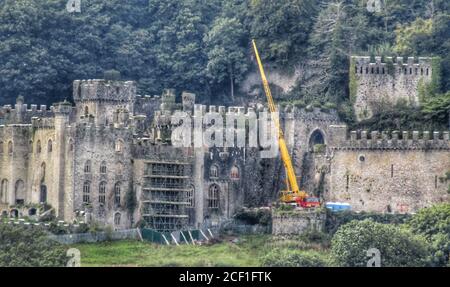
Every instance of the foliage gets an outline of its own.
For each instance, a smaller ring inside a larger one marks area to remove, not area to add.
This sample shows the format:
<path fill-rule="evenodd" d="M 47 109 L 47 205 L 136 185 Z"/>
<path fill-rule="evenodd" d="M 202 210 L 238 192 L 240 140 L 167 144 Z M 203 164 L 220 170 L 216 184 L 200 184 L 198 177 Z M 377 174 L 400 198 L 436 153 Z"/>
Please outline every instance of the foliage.
<path fill-rule="evenodd" d="M 267 267 L 324 267 L 328 265 L 327 258 L 323 255 L 316 251 L 306 251 L 283 249 L 274 249 L 262 258 L 262 266 Z"/>
<path fill-rule="evenodd" d="M 422 40 L 429 38 L 432 32 L 432 19 L 426 20 L 419 18 L 410 24 L 401 26 L 398 26 L 395 32 L 396 34 L 396 43 L 395 50 L 399 55 L 414 56 L 419 56 L 415 54 L 418 50 L 425 49 L 418 46 L 422 45 L 427 43 Z"/>
<path fill-rule="evenodd" d="M 393 225 L 388 225 L 375 222 L 371 220 L 365 220 L 363 221 L 353 221 L 340 227 L 333 237 L 331 252 L 333 259 L 338 266 L 346 266 L 361 267 L 366 266 L 368 259 L 366 251 L 372 248 L 376 248 L 380 251 L 381 257 L 381 265 L 385 267 L 391 267 L 426 266 L 429 253 L 425 241 L 409 232 Z"/>
<path fill-rule="evenodd" d="M 248 61 L 246 55 L 246 32 L 241 22 L 236 18 L 230 18 L 220 17 L 215 20 L 212 27 L 205 37 L 204 40 L 206 46 L 208 59 L 207 66 L 207 75 L 212 83 L 224 84 L 225 80 L 229 79 L 230 85 L 231 100 L 234 100 L 234 86 L 236 81 L 241 81 L 248 69 Z"/>
<path fill-rule="evenodd" d="M 371 119 L 365 120 L 359 123 L 352 123 L 351 128 L 354 129 L 379 130 L 446 130 L 448 125 L 450 105 L 450 93 L 446 93 L 446 94 L 429 97 L 424 100 L 421 107 L 412 107 L 399 103 L 393 106 L 385 105 L 381 104 Z"/>
<path fill-rule="evenodd" d="M 330 234 L 334 234 L 338 229 L 340 227 L 354 220 L 361 221 L 368 219 L 372 220 L 379 223 L 388 224 L 399 225 L 404 223 L 409 220 L 411 216 L 407 214 L 384 214 L 369 212 L 359 212 L 347 211 L 333 212 L 327 209 L 326 223 L 325 226 L 326 231 Z"/>
<path fill-rule="evenodd" d="M 414 215 L 408 223 L 409 228 L 415 233 L 422 235 L 426 238 L 430 245 L 433 253 L 432 262 L 435 266 L 445 266 L 449 263 L 450 245 L 450 204 L 444 203 L 445 204 L 440 204 L 427 208 L 421 209 L 418 213 Z"/>
<path fill-rule="evenodd" d="M 0 266 L 5 267 L 59 267 L 64 266 L 67 262 L 66 249 L 57 243 L 49 240 L 43 230 L 36 227 L 31 228 L 29 227 L 10 225 L 4 224 L 0 224 Z"/>
<path fill-rule="evenodd" d="M 268 209 L 240 209 L 234 214 L 234 219 L 244 222 L 246 224 L 254 225 L 258 224 L 266 226 L 271 224 L 271 211 Z"/>
<path fill-rule="evenodd" d="M 134 192 L 133 188 L 130 188 L 126 194 L 126 199 L 125 197 L 126 203 L 126 207 L 128 211 L 129 215 L 129 216 L 133 216 L 133 214 L 137 205 L 137 201 L 135 191 Z"/>

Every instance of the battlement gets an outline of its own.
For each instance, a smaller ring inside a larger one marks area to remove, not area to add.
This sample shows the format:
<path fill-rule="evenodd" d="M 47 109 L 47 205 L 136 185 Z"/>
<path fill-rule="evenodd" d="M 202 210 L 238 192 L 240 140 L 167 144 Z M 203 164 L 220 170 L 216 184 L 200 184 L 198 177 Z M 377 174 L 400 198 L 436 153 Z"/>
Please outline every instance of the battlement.
<path fill-rule="evenodd" d="M 348 149 L 353 150 L 357 149 L 366 150 L 414 150 L 428 150 L 432 149 L 443 150 L 450 150 L 450 137 L 448 131 L 441 132 L 439 131 L 425 131 L 421 132 L 417 131 L 370 131 L 351 131 L 347 136 L 345 142 L 344 142 L 338 146 L 331 147 L 337 150 L 344 150 Z"/>
<path fill-rule="evenodd" d="M 395 74 L 400 75 L 425 76 L 430 77 L 432 73 L 432 57 L 418 57 L 420 58 L 408 57 L 406 61 L 401 57 L 385 57 L 384 59 L 381 57 L 375 57 L 375 62 L 368 56 L 352 56 L 352 61 L 355 65 L 350 69 L 354 69 L 355 74 L 362 75 L 371 75 L 375 74 L 380 75 L 391 75 Z"/>
<path fill-rule="evenodd" d="M 92 80 L 78 80 L 74 81 L 73 86 L 73 98 L 75 102 L 82 101 L 96 101 L 119 102 L 132 102 L 135 100 L 136 90 L 136 82 L 132 81 L 112 81 L 100 79 L 96 79 Z"/>
<path fill-rule="evenodd" d="M 55 108 L 52 106 L 48 107 L 45 105 L 37 106 L 39 105 L 29 105 L 25 104 L 21 101 L 17 101 L 19 102 L 13 106 L 11 105 L 5 105 L 0 108 L 0 122 L 3 124 L 9 124 L 7 125 L 26 123 L 30 124 L 33 117 L 39 117 L 46 118 L 53 117 Z"/>

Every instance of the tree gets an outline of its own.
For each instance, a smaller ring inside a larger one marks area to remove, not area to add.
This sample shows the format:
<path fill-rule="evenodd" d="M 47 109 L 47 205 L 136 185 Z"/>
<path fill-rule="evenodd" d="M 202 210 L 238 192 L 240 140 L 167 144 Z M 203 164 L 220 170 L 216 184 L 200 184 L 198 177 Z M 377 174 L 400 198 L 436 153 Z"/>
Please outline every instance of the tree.
<path fill-rule="evenodd" d="M 348 75 L 350 47 L 354 48 L 354 44 L 356 43 L 355 34 L 347 23 L 349 7 L 346 6 L 344 2 L 330 2 L 319 14 L 318 18 L 313 28 L 309 43 L 307 69 L 302 84 L 301 88 L 303 96 L 308 102 L 318 100 L 323 103 L 328 102 L 337 103 L 346 98 L 347 92 Z"/>
<path fill-rule="evenodd" d="M 250 7 L 250 16 L 252 17 L 251 28 L 251 36 L 258 41 L 259 48 L 264 52 L 263 56 L 264 60 L 268 60 L 280 65 L 294 66 L 305 53 L 307 45 L 307 41 L 318 7 L 318 0 L 286 0 L 282 1 L 262 0 L 252 0 Z"/>
<path fill-rule="evenodd" d="M 432 254 L 433 252 L 432 261 L 433 266 L 446 266 L 449 264 L 450 244 L 450 204 L 444 203 L 445 204 L 440 204 L 427 208 L 422 209 L 416 214 L 412 218 L 408 223 L 408 225 L 413 232 L 424 236 L 431 246 Z"/>
<path fill-rule="evenodd" d="M 35 227 L 32 228 L 28 227 L 3 224 L 0 224 L 0 267 L 60 267 L 65 266 L 68 260 L 66 256 L 66 248 L 55 242 L 48 239 L 46 234 L 42 229 Z"/>
<path fill-rule="evenodd" d="M 211 29 L 207 34 L 204 39 L 207 51 L 208 60 L 207 65 L 207 74 L 210 80 L 214 84 L 223 84 L 226 79 L 229 78 L 231 100 L 234 101 L 235 82 L 242 80 L 248 69 L 248 60 L 246 56 L 246 43 L 248 38 L 244 27 L 237 18 L 218 17 L 215 21 Z"/>
<path fill-rule="evenodd" d="M 333 237 L 331 252 L 333 259 L 338 266 L 349 267 L 362 267 L 366 266 L 369 259 L 366 252 L 370 249 L 376 248 L 380 251 L 381 257 L 381 266 L 386 267 L 426 266 L 429 254 L 426 244 L 423 239 L 415 236 L 410 232 L 406 230 L 402 230 L 399 226 L 377 223 L 371 220 L 365 220 L 363 221 L 353 221 L 340 227 Z"/>

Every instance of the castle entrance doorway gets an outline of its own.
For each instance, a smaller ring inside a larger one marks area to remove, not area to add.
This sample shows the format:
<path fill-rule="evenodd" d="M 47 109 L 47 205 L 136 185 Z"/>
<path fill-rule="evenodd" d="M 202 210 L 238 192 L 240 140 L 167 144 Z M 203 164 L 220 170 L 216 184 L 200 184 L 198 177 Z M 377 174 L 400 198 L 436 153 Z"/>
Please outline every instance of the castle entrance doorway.
<path fill-rule="evenodd" d="M 40 190 L 40 203 L 46 203 L 47 201 L 47 187 L 45 185 L 41 185 Z"/>

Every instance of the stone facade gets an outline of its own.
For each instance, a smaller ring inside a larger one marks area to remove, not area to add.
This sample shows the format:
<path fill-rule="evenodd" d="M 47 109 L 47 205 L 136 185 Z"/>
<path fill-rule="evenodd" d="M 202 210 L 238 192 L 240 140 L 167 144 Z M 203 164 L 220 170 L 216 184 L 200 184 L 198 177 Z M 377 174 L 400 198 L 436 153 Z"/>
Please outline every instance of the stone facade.
<path fill-rule="evenodd" d="M 177 103 L 175 91 L 166 89 L 161 96 L 136 96 L 136 83 L 129 81 L 84 80 L 74 82 L 73 88 L 75 105 L 65 102 L 48 107 L 26 106 L 20 96 L 15 106 L 0 107 L 0 212 L 5 216 L 40 216 L 38 211 L 44 203 L 50 206 L 58 219 L 68 221 L 90 221 L 113 226 L 117 229 L 124 229 L 143 224 L 164 231 L 182 228 L 216 225 L 232 217 L 239 207 L 267 206 L 276 200 L 284 182 L 283 168 L 279 158 L 263 158 L 259 147 L 250 146 L 226 148 L 199 146 L 175 147 L 172 141 L 172 134 L 177 125 L 173 121 L 173 115 L 178 111 L 185 111 L 194 122 L 199 116 L 214 115 L 220 118 L 242 114 L 247 122 L 267 110 L 262 104 L 245 107 L 209 107 L 195 104 L 195 95 L 183 92 L 181 103 Z M 359 211 L 396 212 L 412 212 L 435 203 L 449 201 L 447 173 L 450 169 L 450 144 L 448 132 L 395 132 L 390 134 L 374 132 L 348 132 L 335 111 L 306 110 L 287 107 L 280 114 L 288 145 L 302 188 L 326 201 L 341 201 L 351 203 L 353 209 Z M 247 133 L 249 128 L 240 129 L 233 126 L 215 132 Z M 394 94 L 393 97 L 406 97 L 416 101 L 416 93 Z M 201 121 L 201 130 L 207 130 L 209 125 Z M 366 68 L 361 61 L 355 72 Z M 424 62 L 418 69 L 428 69 Z M 405 68 L 416 67 L 409 63 Z M 375 68 L 384 66 L 366 65 Z"/>
<path fill-rule="evenodd" d="M 384 61 L 379 57 L 375 57 L 375 61 L 371 61 L 370 57 L 365 57 L 353 56 L 350 73 L 355 74 L 350 77 L 353 81 L 351 89 L 354 89 L 354 109 L 358 120 L 362 120 L 370 118 L 376 110 L 383 108 L 383 105 L 394 105 L 401 101 L 409 105 L 416 106 L 420 104 L 419 93 L 419 86 L 430 83 L 432 79 L 432 58 L 420 57 L 417 62 L 411 56 L 405 63 L 402 58 L 397 58 L 387 57 Z"/>
<path fill-rule="evenodd" d="M 319 232 L 324 231 L 325 225 L 325 220 L 326 216 L 325 213 L 322 213 L 314 211 L 311 212 L 307 211 L 295 212 L 284 214 L 272 214 L 272 234 L 277 235 L 284 235 L 301 234 L 314 231 Z"/>

